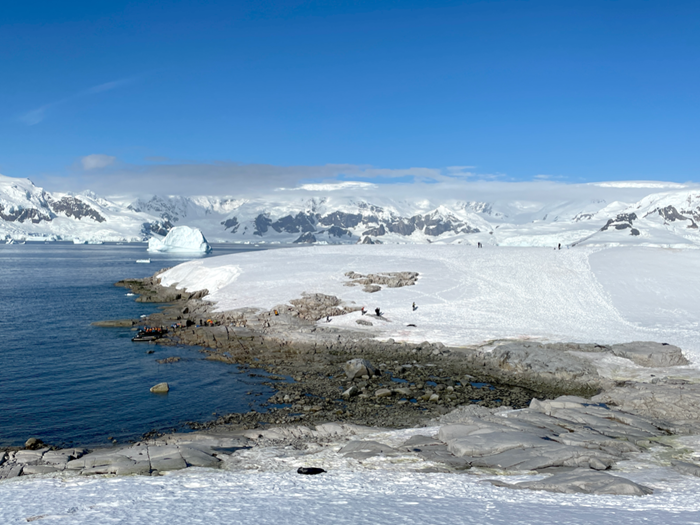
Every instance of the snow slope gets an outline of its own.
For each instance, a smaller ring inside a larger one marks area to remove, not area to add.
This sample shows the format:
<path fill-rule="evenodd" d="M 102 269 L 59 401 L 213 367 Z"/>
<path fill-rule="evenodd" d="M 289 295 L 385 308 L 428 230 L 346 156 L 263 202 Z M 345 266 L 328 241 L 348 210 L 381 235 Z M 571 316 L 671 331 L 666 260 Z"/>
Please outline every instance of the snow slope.
<path fill-rule="evenodd" d="M 647 339 L 679 345 L 695 363 L 700 363 L 700 278 L 696 269 L 700 267 L 700 251 L 680 250 L 580 247 L 569 249 L 486 247 L 482 249 L 460 245 L 370 245 L 316 247 L 237 254 L 184 263 L 162 274 L 163 285 L 176 284 L 190 291 L 207 288 L 218 310 L 255 306 L 266 309 L 299 297 L 303 292 L 336 295 L 348 303 L 366 306 L 371 313 L 378 306 L 385 314 L 386 322 L 375 320 L 373 327 L 363 327 L 354 322 L 362 316 L 358 311 L 332 319 L 334 325 L 363 330 L 378 337 L 416 342 L 436 340 L 455 347 L 501 338 L 527 338 L 545 341 L 616 343 Z M 421 274 L 415 287 L 387 288 L 369 295 L 359 287 L 346 287 L 348 270 L 364 274 L 397 271 L 416 271 Z M 411 303 L 415 302 L 419 308 L 412 312 Z"/>

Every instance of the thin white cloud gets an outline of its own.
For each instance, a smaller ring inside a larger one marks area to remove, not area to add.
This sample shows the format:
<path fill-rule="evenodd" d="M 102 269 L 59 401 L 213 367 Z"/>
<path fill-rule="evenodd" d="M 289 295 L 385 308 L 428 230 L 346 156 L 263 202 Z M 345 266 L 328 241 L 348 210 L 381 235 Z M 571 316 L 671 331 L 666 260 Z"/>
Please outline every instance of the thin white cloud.
<path fill-rule="evenodd" d="M 127 78 L 129 79 L 121 79 L 97 85 L 87 89 L 80 93 L 85 95 L 90 94 L 94 94 L 109 91 L 128 84 L 132 83 L 134 79 Z"/>
<path fill-rule="evenodd" d="M 142 193 L 188 195 L 213 195 L 268 194 L 277 190 L 294 191 L 350 191 L 377 186 L 390 186 L 397 189 L 401 184 L 411 188 L 418 184 L 450 183 L 471 180 L 495 180 L 499 175 L 484 175 L 466 171 L 419 167 L 392 169 L 346 164 L 332 164 L 317 166 L 277 166 L 262 164 L 242 164 L 230 162 L 209 163 L 179 163 L 134 165 L 126 164 L 99 166 L 75 174 L 71 184 L 77 192 L 81 186 L 92 188 L 104 195 L 124 192 L 126 188 L 133 188 L 134 193 Z"/>
<path fill-rule="evenodd" d="M 325 192 L 330 191 L 353 190 L 362 190 L 375 189 L 378 187 L 376 184 L 356 181 L 344 181 L 346 182 L 330 183 L 304 184 L 295 189 L 307 191 L 323 191 Z"/>
<path fill-rule="evenodd" d="M 21 115 L 19 118 L 20 121 L 29 126 L 31 126 L 39 123 L 44 120 L 46 110 L 51 106 L 49 105 L 45 105 Z"/>
<path fill-rule="evenodd" d="M 49 103 L 27 112 L 19 116 L 18 120 L 26 125 L 31 126 L 38 124 L 44 120 L 49 109 L 62 105 L 85 96 L 109 91 L 133 82 L 133 79 L 121 79 L 97 85 L 81 91 L 65 98 Z"/>
<path fill-rule="evenodd" d="M 677 189 L 682 189 L 687 187 L 687 185 L 678 183 L 661 181 L 613 181 L 609 182 L 591 183 L 589 185 L 610 188 L 637 188 L 660 189 L 668 188 Z"/>
<path fill-rule="evenodd" d="M 107 167 L 114 164 L 116 157 L 103 154 L 92 154 L 81 158 L 81 163 L 84 170 L 88 170 L 99 169 Z"/>

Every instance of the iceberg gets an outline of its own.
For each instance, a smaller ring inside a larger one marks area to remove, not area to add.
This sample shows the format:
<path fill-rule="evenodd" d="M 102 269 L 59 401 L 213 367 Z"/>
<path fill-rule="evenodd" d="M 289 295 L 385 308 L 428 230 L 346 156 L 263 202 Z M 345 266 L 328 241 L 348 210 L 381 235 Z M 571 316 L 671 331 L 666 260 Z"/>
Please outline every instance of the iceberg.
<path fill-rule="evenodd" d="M 207 242 L 201 231 L 197 228 L 193 228 L 186 226 L 178 226 L 171 229 L 163 240 L 153 237 L 149 241 L 149 245 L 147 251 L 152 252 L 186 253 L 203 254 L 207 253 L 211 251 L 211 247 Z"/>

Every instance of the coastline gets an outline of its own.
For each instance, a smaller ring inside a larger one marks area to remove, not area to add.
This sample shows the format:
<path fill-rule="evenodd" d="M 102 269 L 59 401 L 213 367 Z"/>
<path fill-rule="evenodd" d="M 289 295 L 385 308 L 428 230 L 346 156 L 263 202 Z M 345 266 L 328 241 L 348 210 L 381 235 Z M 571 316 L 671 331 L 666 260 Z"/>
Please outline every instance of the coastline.
<path fill-rule="evenodd" d="M 593 490 L 604 491 L 608 478 L 599 477 L 621 460 L 653 450 L 661 441 L 677 435 L 700 434 L 698 419 L 675 417 L 699 399 L 697 384 L 665 377 L 643 387 L 668 396 L 660 399 L 670 418 L 657 417 L 658 406 L 624 412 L 615 407 L 620 393 L 640 388 L 640 383 L 615 381 L 598 374 L 592 360 L 606 353 L 629 360 L 655 370 L 688 364 L 678 348 L 653 342 L 624 345 L 542 344 L 524 341 L 491 341 L 474 347 L 450 348 L 438 343 L 411 344 L 369 339 L 363 333 L 319 323 L 329 308 L 340 308 L 337 298 L 315 294 L 269 310 L 247 308 L 215 313 L 203 290 L 193 293 L 159 285 L 158 274 L 144 279 L 118 282 L 138 294 L 141 302 L 169 303 L 145 321 L 155 326 L 185 325 L 153 343 L 165 346 L 183 344 L 201 346 L 208 359 L 263 369 L 280 379 L 269 385 L 278 390 L 269 402 L 283 404 L 265 413 L 227 414 L 212 422 L 188 424 L 196 432 L 181 434 L 148 433 L 139 443 L 95 450 L 73 449 L 53 451 L 43 447 L 4 455 L 3 477 L 13 477 L 6 467 L 14 465 L 16 475 L 62 473 L 91 474 L 159 474 L 192 466 L 226 468 L 242 460 L 240 451 L 263 447 L 343 446 L 336 453 L 362 461 L 384 454 L 409 453 L 425 462 L 422 468 L 448 472 L 485 468 L 506 471 L 569 471 L 574 467 L 596 477 Z M 542 453 L 520 458 L 510 466 L 498 458 L 502 451 L 516 450 L 497 441 L 515 430 L 518 442 L 545 438 L 569 449 L 563 456 L 542 460 Z M 343 364 L 357 358 L 366 360 L 379 370 L 352 379 L 343 375 Z M 475 429 L 498 429 L 492 443 L 475 453 L 472 436 L 466 449 L 462 445 Z M 388 441 L 394 433 L 405 436 L 408 430 L 411 437 L 400 446 L 389 447 L 363 437 L 381 435 Z M 596 432 L 578 444 L 552 433 L 552 426 L 570 433 Z M 680 453 L 669 465 L 694 476 L 696 466 Z M 134 327 L 135 319 L 95 324 Z M 685 401 L 670 407 L 668 395 L 685 396 Z M 214 326 L 196 326 L 200 320 L 212 319 Z M 541 425 L 541 416 L 558 422 Z M 611 492 L 625 494 L 631 484 Z M 561 484 L 543 490 L 563 491 Z M 637 495 L 649 493 L 642 486 Z M 501 480 L 501 486 L 517 488 Z"/>

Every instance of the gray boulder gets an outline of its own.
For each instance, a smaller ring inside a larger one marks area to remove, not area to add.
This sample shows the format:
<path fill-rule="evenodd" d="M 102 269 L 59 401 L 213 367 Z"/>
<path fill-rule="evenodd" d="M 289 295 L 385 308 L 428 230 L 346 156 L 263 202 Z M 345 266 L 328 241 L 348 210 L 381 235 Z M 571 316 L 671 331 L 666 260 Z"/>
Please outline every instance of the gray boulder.
<path fill-rule="evenodd" d="M 376 370 L 367 359 L 357 358 L 347 361 L 343 368 L 347 378 L 351 380 L 362 377 L 364 375 L 371 376 L 376 374 Z"/>
<path fill-rule="evenodd" d="M 375 391 L 375 397 L 380 398 L 386 397 L 390 397 L 392 395 L 392 391 L 390 389 L 386 388 L 381 388 Z"/>
<path fill-rule="evenodd" d="M 636 364 L 646 367 L 662 367 L 688 365 L 689 361 L 684 357 L 680 348 L 670 344 L 651 342 L 646 341 L 642 342 L 635 342 L 612 345 L 611 352 L 617 356 L 629 359 Z"/>
<path fill-rule="evenodd" d="M 150 388 L 150 392 L 155 393 L 168 393 L 169 391 L 169 386 L 167 382 L 165 382 L 157 384 Z"/>
<path fill-rule="evenodd" d="M 43 442 L 39 439 L 32 437 L 25 442 L 25 449 L 29 450 L 33 450 L 41 448 L 44 446 Z"/>

